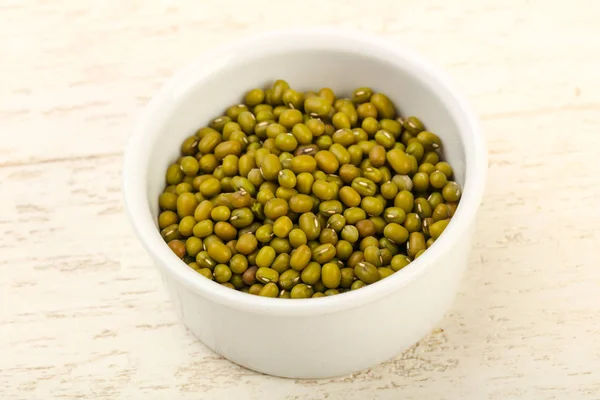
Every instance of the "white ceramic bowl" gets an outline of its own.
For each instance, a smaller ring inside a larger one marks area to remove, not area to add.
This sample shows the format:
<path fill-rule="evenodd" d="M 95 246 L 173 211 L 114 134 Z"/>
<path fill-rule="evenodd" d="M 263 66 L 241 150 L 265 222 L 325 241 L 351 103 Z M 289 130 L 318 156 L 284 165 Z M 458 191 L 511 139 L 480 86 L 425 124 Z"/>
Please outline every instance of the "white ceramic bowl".
<path fill-rule="evenodd" d="M 399 44 L 358 32 L 343 32 L 326 29 L 311 29 L 276 32 L 252 37 L 208 53 L 172 78 L 151 100 L 133 133 L 126 153 L 123 173 L 125 205 L 136 233 L 158 267 L 179 316 L 192 333 L 211 349 L 239 365 L 271 375 L 299 378 L 317 378 L 341 375 L 374 366 L 397 355 L 429 332 L 451 306 L 467 263 L 476 214 L 486 184 L 487 156 L 484 139 L 473 111 L 443 73 Z M 177 157 L 182 140 L 232 104 L 239 103 L 243 92 L 251 88 L 265 85 L 280 77 L 297 89 L 306 90 L 329 86 L 337 93 L 349 95 L 355 87 L 368 86 L 387 93 L 404 116 L 416 115 L 443 140 L 446 157 L 454 168 L 457 181 L 463 185 L 463 195 L 456 214 L 442 236 L 417 260 L 385 280 L 361 289 L 332 297 L 296 300 L 261 298 L 225 288 L 202 277 L 179 260 L 163 242 L 156 224 L 158 210 L 157 199 L 164 185 L 164 174 L 168 165 Z"/>

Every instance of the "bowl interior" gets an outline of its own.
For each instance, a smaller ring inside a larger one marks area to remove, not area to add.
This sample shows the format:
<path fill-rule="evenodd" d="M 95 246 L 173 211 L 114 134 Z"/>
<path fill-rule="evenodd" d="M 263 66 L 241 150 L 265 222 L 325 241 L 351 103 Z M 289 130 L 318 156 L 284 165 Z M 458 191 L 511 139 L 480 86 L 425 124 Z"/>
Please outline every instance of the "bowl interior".
<path fill-rule="evenodd" d="M 256 87 L 264 87 L 277 79 L 285 79 L 295 90 L 317 90 L 323 87 L 331 87 L 338 96 L 350 96 L 354 89 L 361 86 L 368 86 L 389 96 L 402 116 L 418 115 L 428 129 L 441 136 L 444 146 L 444 156 L 454 168 L 456 180 L 462 185 L 465 180 L 465 153 L 459 129 L 447 106 L 424 76 L 415 73 L 411 68 L 363 53 L 330 49 L 282 51 L 256 55 L 239 62 L 232 62 L 226 58 L 214 60 L 214 65 L 208 66 L 210 73 L 194 76 L 187 80 L 181 80 L 163 104 L 164 110 L 145 134 L 150 145 L 147 165 L 141 167 L 146 171 L 147 193 L 147 204 L 155 221 L 158 213 L 157 198 L 164 188 L 165 169 L 179 156 L 180 142 L 200 128 L 207 125 L 211 119 L 224 114 L 228 106 L 240 103 L 246 91 Z"/>
<path fill-rule="evenodd" d="M 198 295 L 209 297 L 216 302 L 255 313 L 270 313 L 282 315 L 308 315 L 330 312 L 363 305 L 399 290 L 439 264 L 438 260 L 451 249 L 472 225 L 484 191 L 487 165 L 485 143 L 474 114 L 465 99 L 457 92 L 444 74 L 412 52 L 380 38 L 354 32 L 341 32 L 322 29 L 307 29 L 298 31 L 273 32 L 237 42 L 205 55 L 175 76 L 154 96 L 137 125 L 126 152 L 123 176 L 126 208 L 138 236 L 163 272 L 176 279 Z M 463 195 L 457 212 L 445 232 L 423 256 L 392 276 L 366 288 L 336 296 L 288 302 L 254 296 L 226 289 L 203 278 L 179 261 L 164 243 L 157 228 L 158 197 L 163 189 L 166 168 L 178 157 L 181 142 L 215 117 L 223 114 L 228 106 L 238 104 L 247 90 L 268 85 L 277 79 L 286 79 L 296 90 L 316 90 L 322 87 L 330 87 L 340 96 L 349 96 L 356 87 L 367 86 L 385 93 L 393 100 L 402 116 L 417 115 L 427 128 L 440 136 L 444 144 L 444 156 L 453 166 L 456 180 L 463 186 Z"/>

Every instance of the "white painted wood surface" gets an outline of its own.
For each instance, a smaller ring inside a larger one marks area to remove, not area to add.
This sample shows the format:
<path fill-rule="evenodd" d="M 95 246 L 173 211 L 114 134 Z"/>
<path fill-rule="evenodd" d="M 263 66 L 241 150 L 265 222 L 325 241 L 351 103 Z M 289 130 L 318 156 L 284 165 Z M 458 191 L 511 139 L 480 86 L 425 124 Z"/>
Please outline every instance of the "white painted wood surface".
<path fill-rule="evenodd" d="M 600 270 L 599 260 L 600 186 L 597 163 L 600 146 L 600 3 L 593 0 L 469 1 L 216 1 L 44 1 L 0 0 L 0 399 L 218 399 L 222 398 L 289 399 L 600 399 Z M 245 370 L 210 352 L 179 325 L 147 255 L 134 237 L 123 212 L 120 191 L 122 151 L 135 120 L 150 96 L 168 77 L 200 53 L 229 40 L 282 26 L 332 25 L 372 31 L 407 43 L 446 69 L 469 96 L 481 116 L 490 147 L 489 184 L 480 215 L 476 242 L 461 292 L 437 330 L 395 360 L 351 376 L 321 381 L 282 380 Z"/>

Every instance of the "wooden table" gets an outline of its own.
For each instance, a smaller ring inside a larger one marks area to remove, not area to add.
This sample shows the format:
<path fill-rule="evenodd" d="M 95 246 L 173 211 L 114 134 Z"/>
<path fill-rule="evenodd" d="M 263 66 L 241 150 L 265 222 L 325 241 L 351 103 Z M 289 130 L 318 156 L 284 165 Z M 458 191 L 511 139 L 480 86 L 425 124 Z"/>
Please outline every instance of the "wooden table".
<path fill-rule="evenodd" d="M 598 165 L 600 146 L 600 4 L 595 1 L 463 1 L 459 2 L 433 1 L 286 1 L 41 1 L 1 0 L 0 11 L 0 396 L 3 400 L 64 398 L 109 399 L 215 399 L 226 398 L 287 399 L 600 399 L 600 267 L 599 262 L 600 176 Z M 290 26 L 334 25 L 375 32 L 407 43 L 448 70 L 471 99 L 481 117 L 490 147 L 489 179 L 469 267 L 460 294 L 435 331 L 394 360 L 355 375 L 320 381 L 286 380 L 265 376 L 238 367 L 203 347 L 177 321 L 156 272 L 125 219 L 120 190 L 121 155 L 139 111 L 167 78 L 205 50 L 255 32 Z"/>

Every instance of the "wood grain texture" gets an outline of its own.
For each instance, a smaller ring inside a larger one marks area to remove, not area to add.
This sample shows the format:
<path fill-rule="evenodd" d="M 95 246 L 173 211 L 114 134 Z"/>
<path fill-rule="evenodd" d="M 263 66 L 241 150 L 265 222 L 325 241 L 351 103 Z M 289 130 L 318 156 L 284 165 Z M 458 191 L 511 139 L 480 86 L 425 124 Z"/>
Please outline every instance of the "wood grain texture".
<path fill-rule="evenodd" d="M 595 162 L 600 144 L 600 4 L 593 0 L 469 1 L 265 1 L 42 1 L 0 0 L 0 399 L 217 399 L 226 398 L 291 399 L 600 399 L 600 271 L 598 261 L 600 183 Z M 120 191 L 121 153 L 140 109 L 167 78 L 205 50 L 248 34 L 288 26 L 344 26 L 377 33 L 406 43 L 447 69 L 480 112 L 490 148 L 489 179 L 469 269 L 457 300 L 433 333 L 392 361 L 347 377 L 316 381 L 294 381 L 265 376 L 238 367 L 209 351 L 178 324 L 156 272 L 124 217 Z"/>

